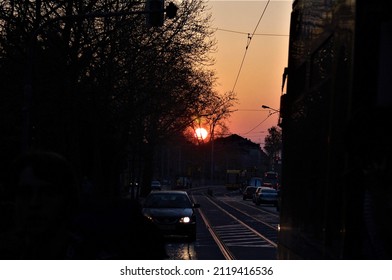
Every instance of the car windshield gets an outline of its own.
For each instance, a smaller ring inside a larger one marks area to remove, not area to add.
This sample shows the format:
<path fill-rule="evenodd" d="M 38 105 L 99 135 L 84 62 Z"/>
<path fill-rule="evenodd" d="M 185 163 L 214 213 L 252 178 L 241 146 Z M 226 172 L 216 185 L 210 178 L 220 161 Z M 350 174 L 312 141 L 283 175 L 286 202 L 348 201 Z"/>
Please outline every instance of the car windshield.
<path fill-rule="evenodd" d="M 266 189 L 262 190 L 262 193 L 265 194 L 273 194 L 277 193 L 276 190 L 270 189 Z"/>
<path fill-rule="evenodd" d="M 190 201 L 186 195 L 182 194 L 164 194 L 160 193 L 162 194 L 150 194 L 146 199 L 145 204 L 144 202 L 144 207 L 149 208 L 191 208 L 192 206 L 191 202 Z"/>

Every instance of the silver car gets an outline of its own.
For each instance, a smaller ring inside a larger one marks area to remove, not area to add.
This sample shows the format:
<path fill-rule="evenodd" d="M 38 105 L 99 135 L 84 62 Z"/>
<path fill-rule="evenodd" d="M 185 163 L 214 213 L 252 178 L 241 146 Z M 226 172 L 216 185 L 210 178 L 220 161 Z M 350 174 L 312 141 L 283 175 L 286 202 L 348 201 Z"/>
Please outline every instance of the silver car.
<path fill-rule="evenodd" d="M 259 187 L 258 192 L 255 194 L 253 202 L 257 205 L 259 205 L 263 203 L 268 204 L 272 204 L 275 206 L 277 206 L 278 202 L 278 192 L 276 189 L 269 187 Z"/>

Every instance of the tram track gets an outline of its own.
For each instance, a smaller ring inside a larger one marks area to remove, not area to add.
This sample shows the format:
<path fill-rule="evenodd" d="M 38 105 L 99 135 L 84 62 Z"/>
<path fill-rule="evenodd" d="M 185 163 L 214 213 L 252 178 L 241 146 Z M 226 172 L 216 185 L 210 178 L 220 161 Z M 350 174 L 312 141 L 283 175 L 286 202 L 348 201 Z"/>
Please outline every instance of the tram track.
<path fill-rule="evenodd" d="M 207 218 L 203 213 L 203 212 L 199 210 L 199 212 L 203 220 L 206 225 L 209 232 L 214 240 L 218 246 L 223 255 L 226 260 L 234 260 L 235 258 L 227 247 L 223 242 L 221 242 L 218 236 L 214 230 L 211 226 Z"/>
<path fill-rule="evenodd" d="M 278 216 L 256 208 L 249 205 L 244 205 L 240 202 L 235 200 L 226 202 L 220 199 L 204 194 L 192 195 L 194 201 L 199 203 L 204 206 L 198 209 L 200 215 L 209 232 L 225 258 L 229 260 L 236 259 L 261 259 L 266 258 L 270 259 L 275 253 L 277 246 L 277 230 Z M 268 215 L 270 216 L 267 220 Z"/>

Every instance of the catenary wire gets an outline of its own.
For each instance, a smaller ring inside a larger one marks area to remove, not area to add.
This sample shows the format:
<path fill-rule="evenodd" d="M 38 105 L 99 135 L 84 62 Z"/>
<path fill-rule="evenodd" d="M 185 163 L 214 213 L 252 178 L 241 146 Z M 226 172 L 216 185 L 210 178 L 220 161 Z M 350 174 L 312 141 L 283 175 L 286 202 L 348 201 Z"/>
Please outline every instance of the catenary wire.
<path fill-rule="evenodd" d="M 273 113 L 269 113 L 267 117 L 265 118 L 258 124 L 253 128 L 247 132 L 246 133 L 242 133 L 242 135 L 246 135 L 252 132 L 253 131 L 262 124 L 272 115 L 278 112 L 271 112 Z"/>
<path fill-rule="evenodd" d="M 284 34 L 268 33 L 254 33 L 253 36 L 271 36 L 282 37 L 286 37 L 290 36 L 288 34 Z M 225 29 L 219 28 L 215 28 L 215 30 L 220 31 L 226 32 L 239 34 L 243 35 L 247 35 L 250 33 L 240 31 Z"/>
<path fill-rule="evenodd" d="M 252 38 L 254 35 L 263 17 L 270 2 L 270 0 L 268 0 L 258 21 L 254 30 L 251 35 L 248 32 L 248 39 L 244 54 L 241 62 L 240 67 L 235 80 L 232 90 L 233 93 L 234 91 L 239 78 L 244 63 L 248 48 L 249 48 Z"/>

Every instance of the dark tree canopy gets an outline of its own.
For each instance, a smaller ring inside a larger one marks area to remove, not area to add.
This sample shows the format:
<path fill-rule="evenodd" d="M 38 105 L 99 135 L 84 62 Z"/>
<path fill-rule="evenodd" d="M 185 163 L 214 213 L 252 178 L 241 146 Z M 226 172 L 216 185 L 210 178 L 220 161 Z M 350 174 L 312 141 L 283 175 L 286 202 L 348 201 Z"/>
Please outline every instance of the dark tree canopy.
<path fill-rule="evenodd" d="M 147 182 L 151 176 L 150 168 L 155 147 L 190 125 L 195 117 L 221 97 L 214 91 L 215 73 L 206 67 L 212 65 L 213 61 L 209 56 L 215 47 L 213 32 L 209 27 L 210 15 L 203 0 L 181 1 L 178 5 L 177 17 L 166 20 L 162 28 L 147 27 L 145 23 L 146 17 L 143 13 L 145 1 L 137 0 L 53 1 L 23 1 L 5 0 L 0 3 L 0 110 L 2 114 L 0 125 L 2 131 L 0 153 L 2 167 L 20 152 L 23 140 L 31 147 L 50 149 L 65 155 L 73 161 L 81 176 L 87 175 L 94 179 L 97 186 L 104 192 L 108 189 L 114 190 L 120 173 L 131 163 L 132 176 L 141 177 Z M 211 111 L 214 115 L 218 112 L 217 108 Z M 29 133 L 22 134 L 26 127 Z"/>

